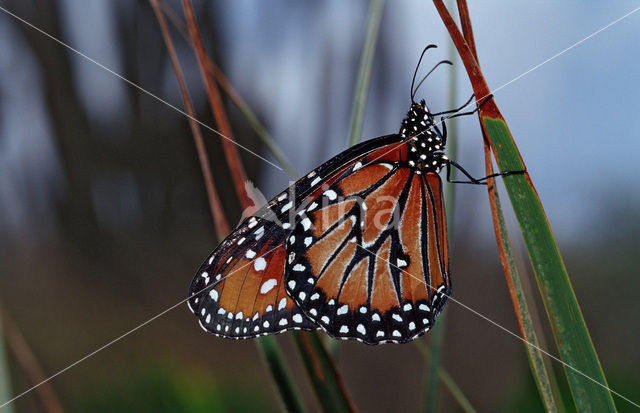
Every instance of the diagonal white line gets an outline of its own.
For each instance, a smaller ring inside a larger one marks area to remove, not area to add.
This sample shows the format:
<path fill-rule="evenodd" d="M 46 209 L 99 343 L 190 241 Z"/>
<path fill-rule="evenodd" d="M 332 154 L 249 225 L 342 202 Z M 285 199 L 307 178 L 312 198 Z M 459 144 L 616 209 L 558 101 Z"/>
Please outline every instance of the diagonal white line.
<path fill-rule="evenodd" d="M 75 53 L 93 63 L 104 70 L 115 76 L 137 89 L 151 97 L 168 106 L 179 113 L 196 122 L 205 128 L 211 131 L 264 161 L 278 169 L 284 171 L 279 166 L 273 163 L 232 139 L 224 135 L 218 131 L 190 115 L 177 107 L 119 74 L 97 61 L 46 32 L 4 8 L 0 5 L 0 9 L 9 15 L 32 28 L 47 37 Z"/>
<path fill-rule="evenodd" d="M 239 267 L 233 272 L 222 278 L 217 282 L 205 287 L 188 297 L 167 308 L 161 312 L 100 347 L 64 368 L 12 398 L 0 404 L 0 409 L 16 400 L 68 370 L 98 353 L 103 350 L 119 341 L 136 331 L 181 305 L 185 303 L 192 297 L 203 293 L 219 284 L 219 282 L 225 279 L 235 272 L 252 264 L 257 259 L 265 256 L 281 246 L 276 246 L 263 254 L 253 259 L 247 263 Z"/>
<path fill-rule="evenodd" d="M 45 383 L 75 366 L 148 324 L 172 310 L 188 301 L 190 297 L 175 304 L 90 353 L 44 380 L 0 405 L 0 409 Z M 0 6 L 1 10 L 74 52 L 90 61 L 145 93 L 162 102 L 182 114 L 190 118 L 224 138 L 231 140 L 214 129 L 191 117 L 186 113 L 111 70 L 98 62 L 78 51 Z M 447 298 L 482 318 L 535 349 L 606 389 L 635 406 L 640 408 L 640 404 L 634 402 L 570 365 L 537 346 L 536 346 L 484 315 L 448 295 Z M 561 55 L 599 33 L 638 11 L 640 7 L 638 7 L 560 52 L 492 91 L 496 92 Z M 236 144 L 281 170 L 279 167 L 232 140 Z M 199 294 L 216 285 L 213 284 L 194 294 Z M 421 279 L 401 270 L 408 275 L 421 281 Z M 261 255 L 266 255 L 278 246 Z M 391 265 L 396 267 L 387 260 L 379 257 Z M 431 289 L 435 288 L 425 282 Z M 487 96 L 475 101 L 480 101 Z"/>
<path fill-rule="evenodd" d="M 542 66 L 558 57 L 605 30 L 640 10 L 640 7 L 638 7 L 610 23 L 604 26 L 591 34 L 568 47 L 552 56 L 544 61 L 534 66 L 530 69 L 516 77 L 508 82 L 497 88 L 492 91 L 492 93 L 496 92 L 501 89 L 507 86 Z"/>
<path fill-rule="evenodd" d="M 467 310 L 487 321 L 500 329 L 525 343 L 525 344 L 574 371 L 579 374 L 628 402 L 636 407 L 640 408 L 640 404 L 638 404 L 619 393 L 611 389 L 611 388 L 586 374 L 543 349 L 542 348 L 531 343 L 519 335 L 515 333 L 474 309 L 447 294 L 441 293 L 443 296 Z M 386 262 L 391 266 L 397 269 L 410 277 L 415 279 L 431 289 L 437 291 L 435 287 L 429 284 L 423 279 L 415 276 L 393 264 L 392 262 L 378 255 L 359 244 L 357 246 L 378 258 Z"/>

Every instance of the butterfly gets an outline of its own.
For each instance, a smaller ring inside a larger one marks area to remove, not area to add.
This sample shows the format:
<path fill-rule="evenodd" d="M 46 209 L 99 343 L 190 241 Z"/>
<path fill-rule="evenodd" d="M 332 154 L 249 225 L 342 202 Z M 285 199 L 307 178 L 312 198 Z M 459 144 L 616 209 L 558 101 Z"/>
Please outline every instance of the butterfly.
<path fill-rule="evenodd" d="M 252 216 L 245 219 L 208 257 L 197 272 L 189 288 L 188 305 L 204 330 L 220 337 L 242 339 L 283 332 L 291 329 L 306 330 L 322 329 L 334 338 L 355 340 L 370 344 L 409 342 L 431 329 L 451 293 L 447 235 L 440 172 L 443 168 L 457 167 L 471 180 L 466 183 L 482 183 L 445 156 L 446 126 L 439 127 L 436 116 L 459 111 L 463 108 L 437 113 L 430 112 L 424 100 L 415 103 L 415 72 L 411 88 L 411 105 L 398 133 L 379 137 L 363 142 L 344 151 L 313 170 L 277 196 Z M 416 72 L 426 51 L 435 45 L 430 45 L 422 52 Z"/>

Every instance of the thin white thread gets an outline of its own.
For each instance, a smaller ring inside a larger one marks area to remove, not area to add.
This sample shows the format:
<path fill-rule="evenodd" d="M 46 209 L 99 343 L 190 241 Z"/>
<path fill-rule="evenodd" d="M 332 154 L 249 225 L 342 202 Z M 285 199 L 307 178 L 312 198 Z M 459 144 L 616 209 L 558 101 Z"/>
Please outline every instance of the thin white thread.
<path fill-rule="evenodd" d="M 0 10 L 1 10 L 23 23 L 34 29 L 47 37 L 61 45 L 98 66 L 104 70 L 115 76 L 144 93 L 164 104 L 216 134 L 273 166 L 283 172 L 282 168 L 259 155 L 213 128 L 204 123 L 163 99 L 126 78 L 86 55 L 74 48 L 55 37 L 47 33 L 41 29 L 0 6 Z"/>
<path fill-rule="evenodd" d="M 281 170 L 281 168 L 251 151 L 198 120 L 193 118 L 179 109 L 118 74 L 82 53 L 78 51 L 0 6 L 1 10 L 83 57 L 145 93 L 151 96 L 198 123 L 246 150 Z M 0 409 L 64 372 L 108 347 L 189 300 L 190 297 L 168 308 L 160 313 L 92 352 L 51 376 L 0 405 Z M 492 320 L 448 295 L 442 294 L 456 303 L 517 338 L 532 347 L 585 377 L 640 409 L 639 405 L 575 368 L 537 346 L 536 346 Z M 552 60 L 597 34 L 608 28 L 639 10 L 639 7 L 630 12 L 567 48 L 496 89 L 492 93 L 499 90 Z M 192 295 L 200 294 L 218 283 L 211 285 Z M 413 278 L 420 279 L 400 269 Z M 275 249 L 274 247 L 262 256 L 267 254 Z M 477 100 L 476 104 L 487 96 Z M 435 288 L 425 282 L 431 289 Z M 380 258 L 388 262 L 389 261 L 381 257 Z M 389 262 L 394 267 L 399 268 Z M 366 249 L 358 244 L 361 248 Z M 371 253 L 377 257 L 378 255 Z"/>
<path fill-rule="evenodd" d="M 517 338 L 529 346 L 533 348 L 565 366 L 609 391 L 619 397 L 623 399 L 636 407 L 640 408 L 640 404 L 636 403 L 624 396 L 608 387 L 604 384 L 591 377 L 543 349 L 529 342 L 517 334 L 506 328 L 484 315 L 480 313 L 472 308 L 448 295 L 441 292 L 441 294 L 462 307 L 492 324 L 509 334 Z M 422 279 L 413 275 L 397 266 L 388 260 L 376 254 L 359 244 L 356 244 L 362 249 L 386 262 L 391 266 L 397 269 L 418 281 L 424 284 L 436 292 L 437 289 Z"/>
<path fill-rule="evenodd" d="M 495 89 L 491 93 L 496 92 L 514 82 L 533 71 L 552 60 L 577 46 L 596 35 L 631 15 L 639 10 L 640 10 L 640 7 L 639 7 L 608 24 L 604 26 L 595 32 L 577 42 L 563 50 L 557 53 L 551 57 L 544 61 L 536 65 L 527 71 L 518 76 L 510 81 Z"/>
<path fill-rule="evenodd" d="M 141 328 L 186 302 L 193 297 L 201 294 L 214 287 L 233 273 L 230 273 L 216 282 L 210 285 L 205 287 L 197 292 L 173 305 L 116 338 L 112 340 L 78 360 L 31 387 L 0 405 L 0 409 L 9 404 L 47 382 L 103 350 Z M 276 246 L 255 259 L 264 257 L 281 246 Z M 248 266 L 256 260 L 252 259 L 246 264 L 239 267 L 236 271 Z"/>

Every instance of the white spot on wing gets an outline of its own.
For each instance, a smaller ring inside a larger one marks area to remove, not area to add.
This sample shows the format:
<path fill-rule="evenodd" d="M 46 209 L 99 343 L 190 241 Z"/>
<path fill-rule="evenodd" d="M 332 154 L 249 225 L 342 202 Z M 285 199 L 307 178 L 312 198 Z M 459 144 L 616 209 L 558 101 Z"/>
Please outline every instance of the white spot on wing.
<path fill-rule="evenodd" d="M 217 302 L 219 295 L 217 290 L 213 289 L 209 292 L 209 296 L 211 297 L 211 299 Z"/>
<path fill-rule="evenodd" d="M 335 191 L 331 190 L 328 190 L 324 192 L 324 195 L 328 198 L 333 201 L 334 200 L 337 198 L 337 195 Z"/>
<path fill-rule="evenodd" d="M 338 314 L 336 315 L 342 315 L 347 313 L 348 311 L 348 305 L 345 304 L 339 308 L 338 309 L 336 313 Z"/>
<path fill-rule="evenodd" d="M 260 257 L 254 261 L 254 269 L 257 271 L 261 271 L 265 269 L 266 267 L 266 260 L 262 257 Z"/>
<path fill-rule="evenodd" d="M 265 294 L 272 290 L 277 284 L 277 280 L 275 279 L 268 279 L 261 285 L 260 292 L 261 294 Z"/>
<path fill-rule="evenodd" d="M 285 308 L 286 306 L 286 297 L 283 297 L 279 302 L 278 306 L 278 310 L 281 310 Z"/>
<path fill-rule="evenodd" d="M 425 311 L 428 312 L 430 311 L 430 308 L 425 304 L 423 303 L 418 306 L 419 310 Z"/>

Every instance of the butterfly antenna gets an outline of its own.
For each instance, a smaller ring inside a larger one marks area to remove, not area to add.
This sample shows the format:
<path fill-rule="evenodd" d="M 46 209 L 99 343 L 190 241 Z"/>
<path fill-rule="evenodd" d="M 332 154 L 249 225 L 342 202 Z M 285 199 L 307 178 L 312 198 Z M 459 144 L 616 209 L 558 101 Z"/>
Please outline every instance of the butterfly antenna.
<path fill-rule="evenodd" d="M 454 65 L 448 60 L 442 60 L 433 67 L 422 79 L 413 91 L 412 98 L 413 101 L 413 97 L 419 88 L 427 78 L 436 68 L 442 64 Z"/>
<path fill-rule="evenodd" d="M 413 75 L 410 94 L 412 102 L 413 104 L 415 94 L 414 89 L 415 79 L 420 66 L 422 60 L 427 50 L 431 49 L 432 48 L 437 48 L 437 45 L 433 44 L 428 44 L 422 52 L 417 64 Z"/>

